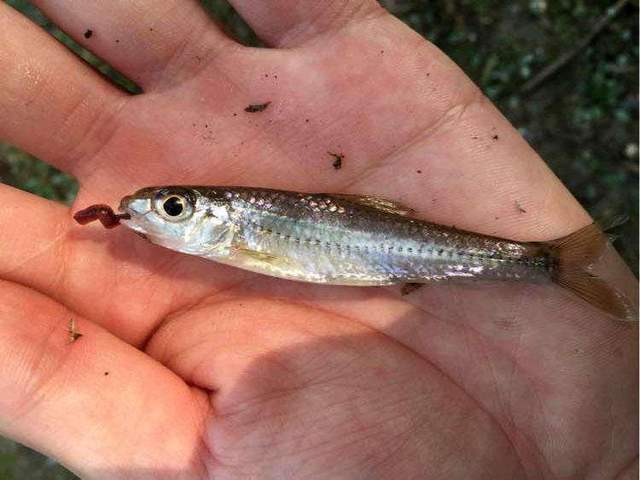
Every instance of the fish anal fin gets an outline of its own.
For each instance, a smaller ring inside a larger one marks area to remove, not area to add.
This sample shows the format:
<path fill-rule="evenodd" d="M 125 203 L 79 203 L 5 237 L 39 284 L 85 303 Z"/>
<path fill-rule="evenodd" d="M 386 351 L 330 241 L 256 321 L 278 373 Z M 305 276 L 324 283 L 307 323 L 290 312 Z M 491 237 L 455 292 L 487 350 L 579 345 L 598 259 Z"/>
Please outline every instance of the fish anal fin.
<path fill-rule="evenodd" d="M 329 196 L 340 199 L 371 208 L 394 214 L 405 216 L 415 213 L 416 211 L 398 202 L 383 198 L 369 195 L 345 194 L 328 194 Z"/>

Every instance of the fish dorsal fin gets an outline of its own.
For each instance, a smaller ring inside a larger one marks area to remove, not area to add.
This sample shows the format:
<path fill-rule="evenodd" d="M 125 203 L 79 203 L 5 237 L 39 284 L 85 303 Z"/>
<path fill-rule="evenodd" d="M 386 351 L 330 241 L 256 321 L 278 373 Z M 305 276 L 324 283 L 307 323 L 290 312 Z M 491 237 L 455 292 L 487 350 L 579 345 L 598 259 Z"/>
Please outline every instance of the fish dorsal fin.
<path fill-rule="evenodd" d="M 413 209 L 409 208 L 398 202 L 370 195 L 344 194 L 327 194 L 330 196 L 357 204 L 389 213 L 405 216 L 415 213 Z"/>

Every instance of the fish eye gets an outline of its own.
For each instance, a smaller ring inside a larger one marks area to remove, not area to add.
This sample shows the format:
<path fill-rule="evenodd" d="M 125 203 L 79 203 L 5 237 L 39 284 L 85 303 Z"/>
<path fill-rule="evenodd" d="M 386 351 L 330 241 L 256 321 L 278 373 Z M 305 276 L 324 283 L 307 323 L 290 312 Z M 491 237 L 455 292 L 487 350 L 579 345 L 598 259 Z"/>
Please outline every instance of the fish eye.
<path fill-rule="evenodd" d="M 168 194 L 162 195 L 157 198 L 155 204 L 155 209 L 159 215 L 168 220 L 174 221 L 183 220 L 191 216 L 193 209 L 192 205 L 188 198 L 182 195 L 174 193 L 170 193 Z"/>
<path fill-rule="evenodd" d="M 180 215 L 184 210 L 184 199 L 176 196 L 172 196 L 164 200 L 162 207 L 166 214 L 172 217 L 176 217 Z"/>

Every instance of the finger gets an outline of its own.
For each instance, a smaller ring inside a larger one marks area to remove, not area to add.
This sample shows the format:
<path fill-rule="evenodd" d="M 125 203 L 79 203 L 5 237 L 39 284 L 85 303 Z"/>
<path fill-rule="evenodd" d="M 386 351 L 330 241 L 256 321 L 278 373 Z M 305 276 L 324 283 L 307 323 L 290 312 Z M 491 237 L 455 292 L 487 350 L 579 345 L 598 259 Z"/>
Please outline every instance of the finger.
<path fill-rule="evenodd" d="M 0 3 L 0 119 L 0 139 L 18 146 L 66 171 L 74 173 L 76 165 L 80 159 L 92 155 L 113 131 L 116 125 L 117 110 L 126 99 L 125 95 L 109 84 L 60 44 L 34 24 L 4 3 Z"/>
<path fill-rule="evenodd" d="M 191 76 L 193 72 L 202 67 L 223 48 L 235 44 L 214 25 L 198 2 L 191 0 L 175 0 L 156 2 L 149 0 L 124 0 L 104 2 L 78 2 L 71 0 L 34 0 L 34 4 L 41 8 L 52 20 L 77 41 L 147 89 L 161 82 L 174 81 L 181 75 Z"/>
<path fill-rule="evenodd" d="M 386 14 L 376 1 L 370 0 L 330 0 L 321 2 L 314 0 L 229 0 L 235 8 L 252 27 L 261 39 L 271 45 L 282 47 L 289 47 L 299 45 L 328 32 L 339 30 L 350 24 L 371 18 Z"/>
<path fill-rule="evenodd" d="M 0 282 L 0 404 L 0 433 L 37 449 L 59 460 L 84 478 L 140 478 L 143 472 L 149 472 L 145 478 L 157 478 L 152 473 L 186 472 L 185 479 L 203 473 L 196 462 L 203 428 L 203 421 L 209 407 L 206 394 L 188 387 L 182 380 L 141 352 L 120 341 L 93 324 L 76 317 L 64 307 L 24 287 Z M 76 332 L 83 335 L 72 342 L 67 327 L 70 318 L 74 318 Z"/>
<path fill-rule="evenodd" d="M 237 281 L 248 274 L 230 269 L 216 269 L 214 276 L 208 262 L 175 254 L 149 244 L 124 228 L 106 230 L 99 225 L 82 227 L 73 221 L 68 207 L 4 186 L 0 186 L 0 204 L 5 206 L 0 212 L 0 245 L 10 245 L 11 248 L 0 249 L 0 278 L 25 285 L 49 296 L 104 327 L 113 334 L 134 345 L 141 345 L 157 324 L 170 312 L 197 301 L 206 294 Z"/>

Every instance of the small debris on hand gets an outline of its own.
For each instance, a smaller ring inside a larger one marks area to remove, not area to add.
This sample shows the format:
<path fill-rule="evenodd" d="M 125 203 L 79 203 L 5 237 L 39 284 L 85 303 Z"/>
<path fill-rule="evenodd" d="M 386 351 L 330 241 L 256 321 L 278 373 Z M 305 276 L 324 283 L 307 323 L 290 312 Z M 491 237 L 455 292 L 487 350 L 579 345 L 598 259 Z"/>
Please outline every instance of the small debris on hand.
<path fill-rule="evenodd" d="M 271 103 L 271 101 L 270 101 L 260 104 L 251 104 L 247 106 L 244 110 L 245 112 L 252 113 L 261 112 L 267 109 L 268 107 Z"/>
<path fill-rule="evenodd" d="M 69 342 L 67 343 L 72 343 L 79 339 L 79 338 L 83 336 L 83 335 L 76 330 L 76 326 L 75 321 L 74 319 L 70 319 L 68 328 L 69 338 Z"/>
<path fill-rule="evenodd" d="M 87 29 L 84 33 L 84 38 L 88 39 L 92 37 L 93 34 L 93 30 L 89 29 Z"/>
<path fill-rule="evenodd" d="M 332 165 L 335 170 L 338 170 L 342 168 L 342 163 L 345 157 L 344 154 L 339 154 L 330 152 L 326 152 L 334 158 Z"/>
<path fill-rule="evenodd" d="M 525 213 L 527 212 L 517 200 L 515 201 L 515 205 L 517 209 L 520 213 Z"/>

